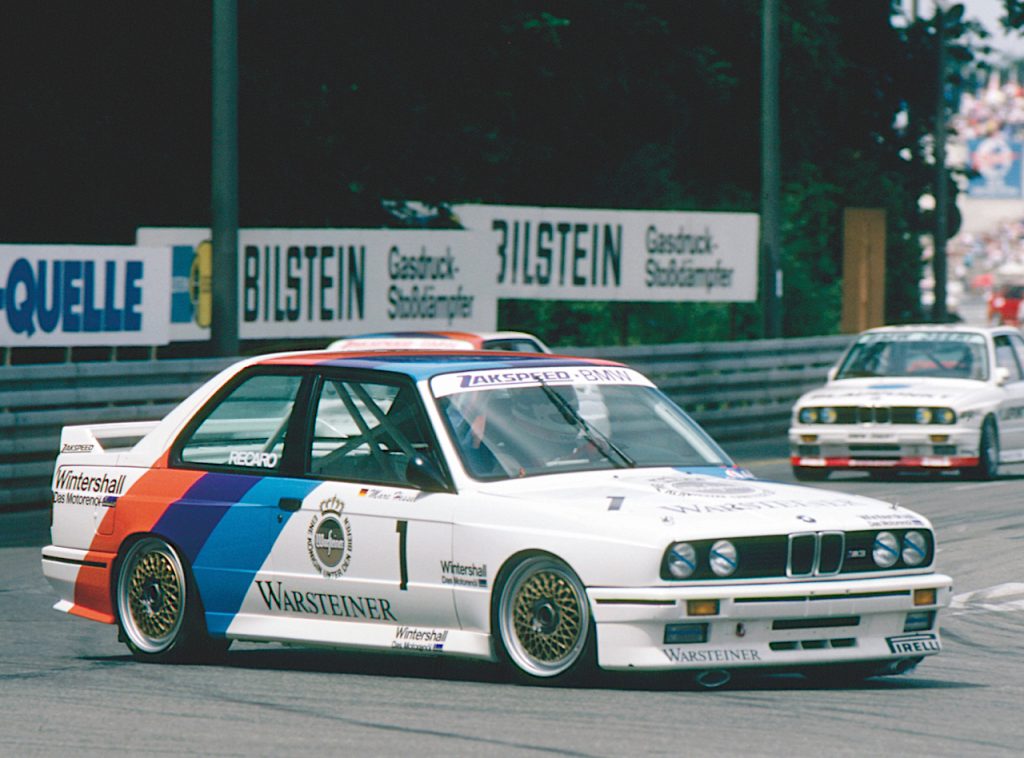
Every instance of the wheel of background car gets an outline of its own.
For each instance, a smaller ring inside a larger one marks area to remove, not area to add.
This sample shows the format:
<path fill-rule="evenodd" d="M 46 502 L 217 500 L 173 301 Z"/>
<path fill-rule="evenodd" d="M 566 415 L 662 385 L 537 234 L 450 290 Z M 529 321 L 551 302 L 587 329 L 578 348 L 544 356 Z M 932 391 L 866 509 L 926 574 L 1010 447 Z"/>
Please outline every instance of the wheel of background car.
<path fill-rule="evenodd" d="M 827 479 L 829 475 L 828 469 L 824 468 L 811 467 L 793 466 L 793 473 L 796 479 L 800 481 L 823 481 Z"/>
<path fill-rule="evenodd" d="M 520 680 L 541 683 L 555 680 L 580 679 L 593 672 L 595 662 L 594 631 L 587 597 L 581 581 L 564 562 L 548 555 L 533 555 L 515 564 L 499 584 L 492 621 L 501 658 Z"/>
<path fill-rule="evenodd" d="M 159 538 L 147 537 L 133 543 L 122 558 L 117 575 L 116 595 L 118 620 L 123 637 L 134 656 L 141 660 L 161 661 L 168 660 L 194 660 L 226 650 L 229 640 L 211 640 L 206 634 L 201 604 L 186 566 L 174 548 Z"/>
<path fill-rule="evenodd" d="M 979 462 L 977 467 L 963 471 L 967 477 L 980 480 L 991 480 L 998 475 L 1000 450 L 998 430 L 992 417 L 987 417 L 983 424 L 979 441 Z"/>

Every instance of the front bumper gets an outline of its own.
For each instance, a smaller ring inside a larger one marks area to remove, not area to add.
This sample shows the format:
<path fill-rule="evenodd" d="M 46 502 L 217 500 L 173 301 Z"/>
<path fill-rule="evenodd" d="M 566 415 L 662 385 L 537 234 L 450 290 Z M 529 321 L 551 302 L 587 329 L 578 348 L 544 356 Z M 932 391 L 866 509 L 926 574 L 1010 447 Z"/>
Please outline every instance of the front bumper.
<path fill-rule="evenodd" d="M 588 592 L 597 626 L 598 660 L 601 668 L 661 670 L 740 668 L 791 668 L 817 664 L 868 661 L 907 661 L 938 653 L 941 647 L 937 617 L 939 609 L 949 605 L 953 580 L 942 574 L 920 575 L 866 579 L 634 589 L 590 588 Z M 688 616 L 688 600 L 718 600 L 720 609 L 714 616 Z M 706 639 L 682 642 L 669 641 L 678 630 L 704 625 Z M 934 590 L 934 602 L 915 605 L 915 590 Z"/>
<path fill-rule="evenodd" d="M 884 428 L 847 428 L 815 425 L 811 426 L 795 426 L 789 430 L 790 456 L 791 465 L 795 467 L 865 470 L 883 468 L 918 469 L 959 469 L 976 467 L 979 462 L 979 430 L 955 426 L 923 429 L 918 426 L 895 426 Z"/>

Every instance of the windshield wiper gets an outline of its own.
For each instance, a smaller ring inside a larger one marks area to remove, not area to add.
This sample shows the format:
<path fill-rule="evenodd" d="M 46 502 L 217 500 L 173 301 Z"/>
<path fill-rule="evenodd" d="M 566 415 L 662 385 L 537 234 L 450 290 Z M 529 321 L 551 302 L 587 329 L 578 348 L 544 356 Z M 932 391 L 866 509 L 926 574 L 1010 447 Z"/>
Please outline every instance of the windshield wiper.
<path fill-rule="evenodd" d="M 560 395 L 541 379 L 537 377 L 538 382 L 548 398 L 555 406 L 566 421 L 577 429 L 594 448 L 614 465 L 618 467 L 636 468 L 636 461 L 623 451 L 605 435 L 585 419 Z"/>

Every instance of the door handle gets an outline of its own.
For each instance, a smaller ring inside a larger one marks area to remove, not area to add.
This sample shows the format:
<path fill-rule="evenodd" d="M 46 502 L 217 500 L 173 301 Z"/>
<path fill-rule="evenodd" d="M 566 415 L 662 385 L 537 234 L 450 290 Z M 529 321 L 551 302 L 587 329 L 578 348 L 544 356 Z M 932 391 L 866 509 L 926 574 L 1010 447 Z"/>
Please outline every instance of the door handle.
<path fill-rule="evenodd" d="M 300 510 L 302 504 L 302 500 L 298 498 L 288 497 L 282 497 L 279 501 L 279 508 L 283 510 L 292 512 Z"/>

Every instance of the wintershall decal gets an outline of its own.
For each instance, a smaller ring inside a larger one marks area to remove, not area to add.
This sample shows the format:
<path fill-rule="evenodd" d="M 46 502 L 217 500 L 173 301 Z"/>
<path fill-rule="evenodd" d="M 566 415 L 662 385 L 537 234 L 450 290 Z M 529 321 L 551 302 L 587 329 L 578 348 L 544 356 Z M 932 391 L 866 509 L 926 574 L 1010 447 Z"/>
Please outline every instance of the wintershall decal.
<path fill-rule="evenodd" d="M 61 504 L 112 507 L 116 505 L 117 500 L 127 489 L 127 475 L 93 474 L 84 471 L 62 466 L 57 470 L 54 483 L 53 496 L 53 504 Z"/>
<path fill-rule="evenodd" d="M 73 469 L 61 467 L 57 473 L 56 482 L 56 489 L 117 495 L 123 494 L 125 487 L 126 475 L 114 476 L 105 473 L 101 476 L 93 475 Z"/>
<path fill-rule="evenodd" d="M 392 648 L 429 651 L 442 651 L 448 636 L 448 630 L 419 628 L 400 626 L 395 629 L 395 638 L 391 645 Z"/>
<path fill-rule="evenodd" d="M 320 502 L 319 511 L 312 519 L 307 531 L 307 551 L 312 564 L 323 576 L 328 578 L 342 576 L 350 565 L 353 543 L 351 526 L 347 516 L 343 516 L 344 503 L 336 496 Z"/>
<path fill-rule="evenodd" d="M 441 562 L 442 578 L 442 584 L 478 587 L 486 587 L 488 583 L 488 573 L 486 564 L 478 565 L 474 563 L 466 564 L 446 560 Z"/>
<path fill-rule="evenodd" d="M 390 600 L 383 598 L 356 596 L 346 594 L 291 590 L 285 588 L 281 581 L 256 580 L 255 584 L 267 609 L 290 613 L 379 621 L 398 621 L 391 608 Z"/>
<path fill-rule="evenodd" d="M 167 343 L 170 294 L 165 283 L 170 271 L 170 250 L 106 246 L 26 246 L 0 245 L 0 345 L 33 345 L 162 344 Z"/>

